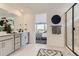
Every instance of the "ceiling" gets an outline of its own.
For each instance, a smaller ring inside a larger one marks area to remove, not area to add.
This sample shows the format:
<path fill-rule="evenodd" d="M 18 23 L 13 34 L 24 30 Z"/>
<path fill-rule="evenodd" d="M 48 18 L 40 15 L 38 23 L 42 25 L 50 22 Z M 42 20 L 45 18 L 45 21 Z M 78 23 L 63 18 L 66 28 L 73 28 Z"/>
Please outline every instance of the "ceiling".
<path fill-rule="evenodd" d="M 9 12 L 5 10 L 0 8 L 0 16 L 6 16 L 11 17 L 15 17 L 15 15 L 11 13 L 9 13 Z"/>
<path fill-rule="evenodd" d="M 1 18 L 3 17 L 7 17 L 7 19 L 15 19 L 16 15 L 13 14 L 8 12 L 8 11 L 5 10 L 0 8 L 0 16 L 0 20 L 3 20 Z"/>
<path fill-rule="evenodd" d="M 67 10 L 74 4 L 72 3 L 9 3 L 4 5 L 14 8 L 18 10 L 22 13 L 28 13 L 32 11 L 34 13 L 41 13 L 52 12 L 56 13 L 54 12 L 59 12 L 63 13 L 67 11 L 65 10 Z"/>
<path fill-rule="evenodd" d="M 0 4 L 0 8 L 2 8 L 6 10 L 11 13 L 13 13 L 17 15 L 19 15 L 29 13 L 61 13 L 62 14 L 68 10 L 73 4 L 74 3 L 3 3 L 5 4 Z"/>

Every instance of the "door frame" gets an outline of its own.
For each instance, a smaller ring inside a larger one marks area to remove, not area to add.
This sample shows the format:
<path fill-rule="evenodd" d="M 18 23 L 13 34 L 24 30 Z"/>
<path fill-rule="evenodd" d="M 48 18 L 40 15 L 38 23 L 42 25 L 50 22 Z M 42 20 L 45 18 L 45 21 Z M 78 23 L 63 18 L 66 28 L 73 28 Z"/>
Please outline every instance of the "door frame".
<path fill-rule="evenodd" d="M 35 30 L 37 30 L 37 24 L 44 24 L 44 30 L 45 30 L 45 25 L 47 25 L 47 23 L 37 23 L 35 24 Z M 36 42 L 36 36 L 35 36 L 35 42 L 37 44 L 37 42 Z M 46 44 L 47 44 L 47 39 L 46 39 Z M 40 43 L 40 44 L 42 44 Z M 46 34 L 47 34 L 47 33 Z M 35 34 L 36 35 L 36 34 Z"/>

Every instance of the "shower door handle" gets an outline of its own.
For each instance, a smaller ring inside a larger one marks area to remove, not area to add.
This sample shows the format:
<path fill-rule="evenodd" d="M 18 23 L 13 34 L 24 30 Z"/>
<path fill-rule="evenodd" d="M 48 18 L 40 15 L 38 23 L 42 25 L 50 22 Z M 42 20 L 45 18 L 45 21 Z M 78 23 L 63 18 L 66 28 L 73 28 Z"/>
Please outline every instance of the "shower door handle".
<path fill-rule="evenodd" d="M 73 31 L 75 31 L 75 27 L 73 27 Z"/>

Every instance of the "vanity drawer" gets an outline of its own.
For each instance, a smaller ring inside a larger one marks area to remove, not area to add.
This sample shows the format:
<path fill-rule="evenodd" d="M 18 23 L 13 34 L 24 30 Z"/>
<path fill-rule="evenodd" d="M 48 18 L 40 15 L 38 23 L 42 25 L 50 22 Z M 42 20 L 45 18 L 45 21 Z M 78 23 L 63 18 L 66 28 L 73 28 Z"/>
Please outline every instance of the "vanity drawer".
<path fill-rule="evenodd" d="M 15 44 L 15 50 L 19 49 L 20 47 L 20 43 L 16 43 L 18 44 Z"/>
<path fill-rule="evenodd" d="M 15 38 L 15 44 L 18 43 L 20 43 L 20 38 Z"/>
<path fill-rule="evenodd" d="M 15 34 L 15 38 L 20 37 L 20 34 Z"/>
<path fill-rule="evenodd" d="M 11 35 L 9 36 L 4 36 L 0 37 L 0 41 L 1 41 L 5 40 L 10 39 L 15 37 Z"/>

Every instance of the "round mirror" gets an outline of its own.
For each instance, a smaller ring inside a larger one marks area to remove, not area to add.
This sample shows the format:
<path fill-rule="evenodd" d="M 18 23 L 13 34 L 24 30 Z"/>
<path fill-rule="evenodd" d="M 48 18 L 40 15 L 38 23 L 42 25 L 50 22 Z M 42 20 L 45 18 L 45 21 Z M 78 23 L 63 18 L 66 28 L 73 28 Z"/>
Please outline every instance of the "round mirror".
<path fill-rule="evenodd" d="M 54 15 L 51 20 L 53 24 L 57 24 L 60 23 L 61 19 L 62 18 L 58 15 Z"/>

